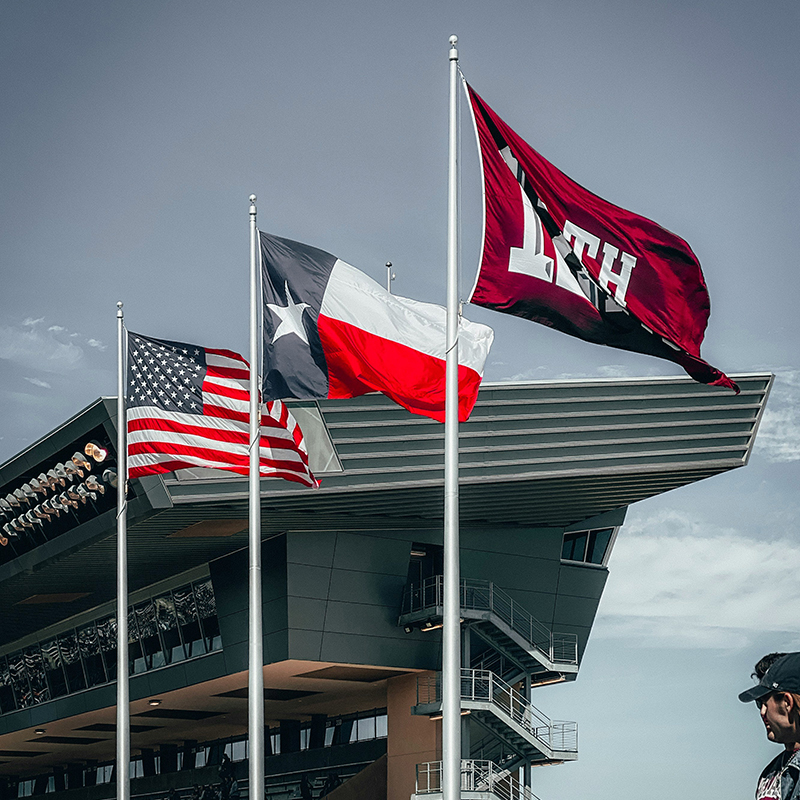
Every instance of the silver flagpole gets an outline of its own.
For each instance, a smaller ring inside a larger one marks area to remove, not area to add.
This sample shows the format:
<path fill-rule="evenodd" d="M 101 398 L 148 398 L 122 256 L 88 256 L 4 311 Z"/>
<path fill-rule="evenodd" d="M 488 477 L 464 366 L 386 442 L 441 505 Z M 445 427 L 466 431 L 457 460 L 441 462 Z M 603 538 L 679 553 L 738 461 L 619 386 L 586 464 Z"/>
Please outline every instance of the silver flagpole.
<path fill-rule="evenodd" d="M 458 287 L 457 282 L 458 246 L 457 81 L 458 66 L 457 37 L 451 35 L 449 56 L 450 66 L 448 203 L 447 258 L 447 340 L 446 363 L 444 555 L 442 719 L 443 800 L 456 800 L 460 797 L 461 745 L 460 692 L 461 649 L 460 638 L 460 588 L 458 465 Z"/>
<path fill-rule="evenodd" d="M 117 515 L 117 696 L 116 719 L 116 800 L 130 800 L 130 729 L 127 602 L 128 598 L 127 535 L 127 455 L 126 432 L 125 376 L 125 336 L 123 302 L 117 302 L 118 361 L 117 402 L 117 460 L 118 464 Z"/>
<path fill-rule="evenodd" d="M 259 287 L 256 215 L 256 195 L 250 195 L 250 418 L 249 473 L 249 650 L 248 675 L 249 778 L 249 800 L 262 800 L 264 793 L 264 719 L 262 593 L 260 485 L 260 426 L 258 374 L 259 370 L 259 332 L 258 319 Z"/>

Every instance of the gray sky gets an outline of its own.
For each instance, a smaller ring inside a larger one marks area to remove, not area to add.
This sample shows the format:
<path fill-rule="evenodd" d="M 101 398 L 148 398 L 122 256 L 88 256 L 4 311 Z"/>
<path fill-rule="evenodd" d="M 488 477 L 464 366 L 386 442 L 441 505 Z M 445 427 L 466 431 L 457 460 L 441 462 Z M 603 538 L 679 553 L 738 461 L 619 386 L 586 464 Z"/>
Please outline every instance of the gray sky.
<path fill-rule="evenodd" d="M 736 701 L 758 656 L 772 649 L 799 648 L 800 333 L 796 308 L 800 285 L 793 247 L 800 200 L 798 5 L 796 0 L 770 0 L 757 7 L 737 0 L 528 0 L 524 2 L 151 2 L 124 3 L 7 0 L 0 7 L 0 270 L 0 462 L 102 395 L 115 393 L 115 302 L 123 299 L 128 326 L 148 335 L 247 350 L 248 194 L 258 194 L 260 228 L 323 248 L 383 281 L 385 260 L 395 263 L 397 294 L 444 302 L 448 35 L 458 34 L 462 71 L 489 104 L 534 147 L 574 179 L 610 201 L 652 218 L 687 239 L 701 260 L 713 303 L 703 355 L 726 373 L 768 368 L 778 375 L 755 454 L 747 468 L 633 506 L 611 562 L 611 575 L 578 682 L 540 692 L 537 702 L 549 716 L 580 722 L 580 762 L 533 773 L 542 800 L 701 797 L 711 800 L 750 795 L 759 770 L 772 754 L 754 710 Z M 497 331 L 487 379 L 677 374 L 672 364 L 587 344 L 539 326 L 471 307 L 467 315 Z M 466 118 L 463 130 L 463 287 L 468 292 L 477 260 L 480 214 L 474 139 Z"/>

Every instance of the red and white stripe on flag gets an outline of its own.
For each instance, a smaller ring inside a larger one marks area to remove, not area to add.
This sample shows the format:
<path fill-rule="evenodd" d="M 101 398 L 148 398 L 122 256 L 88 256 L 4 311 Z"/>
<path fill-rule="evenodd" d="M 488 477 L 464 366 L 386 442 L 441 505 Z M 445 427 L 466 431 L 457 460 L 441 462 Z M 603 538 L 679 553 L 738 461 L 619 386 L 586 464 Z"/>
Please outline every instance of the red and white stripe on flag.
<path fill-rule="evenodd" d="M 203 414 L 178 412 L 153 405 L 140 405 L 127 410 L 128 474 L 131 478 L 168 472 L 183 468 L 207 468 L 227 470 L 244 475 L 249 473 L 249 364 L 240 354 L 227 350 L 205 348 L 206 371 L 202 386 Z M 315 487 L 319 485 L 309 468 L 308 455 L 301 430 L 286 406 L 278 400 L 261 407 L 260 477 L 278 477 Z"/>
<path fill-rule="evenodd" d="M 337 260 L 332 270 L 323 298 L 318 319 L 318 328 L 328 367 L 329 398 L 346 398 L 377 390 L 412 412 L 443 422 L 445 405 L 446 341 L 446 311 L 443 307 L 391 294 L 365 274 L 341 260 Z M 494 337 L 492 328 L 463 318 L 459 319 L 458 378 L 458 395 L 459 421 L 466 421 L 475 405 L 486 359 Z"/>

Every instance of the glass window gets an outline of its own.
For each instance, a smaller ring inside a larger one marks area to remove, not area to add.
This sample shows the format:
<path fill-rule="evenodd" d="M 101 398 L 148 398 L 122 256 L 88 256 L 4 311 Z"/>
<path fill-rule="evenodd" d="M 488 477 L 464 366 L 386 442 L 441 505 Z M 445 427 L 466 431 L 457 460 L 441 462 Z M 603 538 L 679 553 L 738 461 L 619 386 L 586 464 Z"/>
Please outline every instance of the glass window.
<path fill-rule="evenodd" d="M 376 716 L 376 738 L 386 738 L 388 735 L 388 718 L 386 713 Z"/>
<path fill-rule="evenodd" d="M 16 709 L 16 704 L 6 657 L 0 657 L 0 713 L 6 713 Z"/>
<path fill-rule="evenodd" d="M 24 649 L 24 655 L 25 665 L 31 690 L 31 703 L 34 704 L 45 702 L 50 699 L 49 689 L 47 684 L 41 650 L 38 643 Z"/>
<path fill-rule="evenodd" d="M 562 556 L 563 560 L 602 565 L 606 559 L 610 543 L 614 533 L 615 528 L 607 528 L 565 533 L 563 539 Z"/>
<path fill-rule="evenodd" d="M 613 532 L 612 528 L 596 530 L 590 532 L 586 558 L 586 562 L 594 564 L 602 564 L 605 557 L 607 548 Z"/>
<path fill-rule="evenodd" d="M 109 680 L 114 680 L 116 676 L 117 660 L 117 622 L 115 616 L 109 616 L 97 622 L 97 631 L 100 647 L 105 665 L 107 675 Z"/>
<path fill-rule="evenodd" d="M 62 659 L 64 670 L 66 674 L 68 687 L 70 693 L 82 690 L 86 688 L 86 682 L 82 664 L 79 653 L 79 649 L 75 631 L 71 630 L 62 634 L 58 638 L 58 644 Z"/>
<path fill-rule="evenodd" d="M 155 603 L 152 599 L 134 606 L 134 612 L 138 625 L 140 638 L 145 660 L 145 669 L 151 669 L 162 666 L 166 663 L 157 624 Z"/>
<path fill-rule="evenodd" d="M 189 585 L 173 591 L 173 596 L 178 623 L 185 648 L 187 657 L 191 657 L 203 654 L 205 651 L 192 587 Z"/>
<path fill-rule="evenodd" d="M 65 695 L 68 690 L 60 652 L 57 640 L 53 639 L 42 643 L 42 652 L 46 676 L 50 689 L 51 697 L 56 698 Z"/>
<path fill-rule="evenodd" d="M 162 638 L 164 651 L 167 663 L 171 663 L 185 659 L 184 650 L 179 631 L 174 601 L 170 592 L 154 599 L 156 622 Z"/>
<path fill-rule="evenodd" d="M 129 665 L 129 674 L 136 674 L 144 671 L 146 666 L 143 649 L 140 641 L 136 615 L 133 608 L 128 608 L 128 623 L 129 651 L 128 655 Z"/>
<path fill-rule="evenodd" d="M 375 739 L 376 718 L 372 713 L 368 716 L 363 718 L 359 718 L 354 729 L 354 737 L 355 741 L 366 741 Z"/>
<path fill-rule="evenodd" d="M 231 761 L 242 761 L 248 759 L 248 740 L 240 740 L 232 743 Z"/>
<path fill-rule="evenodd" d="M 208 652 L 221 648 L 220 631 L 216 611 L 216 604 L 212 584 L 210 579 L 194 584 L 194 591 L 203 635 Z"/>
<path fill-rule="evenodd" d="M 93 622 L 78 629 L 78 640 L 80 652 L 84 663 L 85 672 L 87 679 L 87 685 L 91 687 L 107 682 L 105 670 L 100 648 L 100 642 L 95 624 Z"/>
<path fill-rule="evenodd" d="M 19 708 L 26 708 L 32 705 L 32 697 L 25 667 L 24 656 L 21 650 L 8 656 L 8 665 L 10 677 L 17 703 Z"/>
<path fill-rule="evenodd" d="M 562 560 L 583 561 L 585 557 L 585 553 L 587 537 L 587 531 L 566 533 L 564 535 L 562 553 Z"/>

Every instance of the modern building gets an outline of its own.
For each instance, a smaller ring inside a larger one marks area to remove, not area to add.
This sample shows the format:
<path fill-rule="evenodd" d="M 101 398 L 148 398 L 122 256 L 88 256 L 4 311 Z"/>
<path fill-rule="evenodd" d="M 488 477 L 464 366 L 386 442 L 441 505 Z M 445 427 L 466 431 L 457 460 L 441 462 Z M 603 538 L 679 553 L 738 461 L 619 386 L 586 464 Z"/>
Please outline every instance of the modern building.
<path fill-rule="evenodd" d="M 765 373 L 736 376 L 741 395 L 676 378 L 484 385 L 471 418 L 460 430 L 464 797 L 534 797 L 530 766 L 578 757 L 577 722 L 553 722 L 559 710 L 537 706 L 536 685 L 576 679 L 606 579 L 610 554 L 631 503 L 747 464 L 773 377 Z M 274 479 L 262 481 L 264 704 L 267 729 L 266 783 L 269 798 L 316 797 L 405 800 L 440 794 L 440 715 L 443 425 L 410 414 L 378 394 L 351 400 L 293 404 L 323 486 L 314 491 Z M 7 542 L 0 550 L 0 799 L 48 794 L 55 800 L 97 800 L 114 796 L 116 664 L 115 400 L 102 398 L 0 467 L 0 505 Z M 230 473 L 187 470 L 131 482 L 129 493 L 129 650 L 133 795 L 190 797 L 191 787 L 220 783 L 220 766 L 236 775 L 241 796 L 247 790 L 247 480 Z"/>

